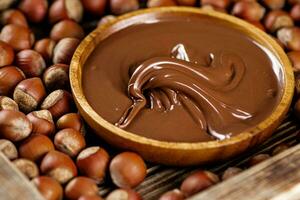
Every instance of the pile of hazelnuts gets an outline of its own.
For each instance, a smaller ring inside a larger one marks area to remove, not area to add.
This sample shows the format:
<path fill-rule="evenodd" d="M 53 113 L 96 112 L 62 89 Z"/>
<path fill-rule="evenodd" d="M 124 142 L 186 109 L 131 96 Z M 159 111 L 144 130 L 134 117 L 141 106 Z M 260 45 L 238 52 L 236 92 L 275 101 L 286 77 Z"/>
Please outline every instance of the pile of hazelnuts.
<path fill-rule="evenodd" d="M 124 152 L 111 157 L 107 151 L 101 146 L 89 146 L 86 142 L 86 131 L 84 123 L 75 106 L 70 89 L 68 73 L 71 59 L 76 48 L 88 32 L 83 28 L 85 23 L 83 19 L 88 15 L 88 19 L 96 20 L 98 25 L 105 24 L 117 16 L 140 8 L 166 6 L 195 6 L 232 14 L 249 22 L 271 35 L 286 50 L 295 71 L 296 83 L 296 91 L 294 108 L 296 115 L 300 120 L 300 100 L 296 100 L 300 92 L 300 28 L 296 26 L 300 21 L 300 0 L 176 0 L 42 0 L 0 0 L 0 134 L 0 150 L 37 188 L 46 200 L 58 200 L 62 199 L 77 200 L 101 200 L 97 184 L 101 184 L 108 175 L 114 184 L 120 188 L 111 192 L 105 199 L 110 200 L 138 200 L 143 198 L 133 189 L 145 180 L 147 172 L 146 164 L 138 154 L 131 152 Z M 220 178 L 215 174 L 209 171 L 199 170 L 187 177 L 182 183 L 180 188 L 167 192 L 161 196 L 159 200 L 181 200 L 193 195 L 219 182 Z M 242 168 L 230 167 L 221 175 L 221 180 L 227 179 L 241 172 Z M 250 159 L 248 165 L 252 166 L 269 158 L 270 154 L 259 154 Z M 46 30 L 45 37 L 38 38 L 32 27 L 44 27 L 46 23 L 50 31 Z M 290 147 L 286 144 L 282 144 L 273 150 L 272 156 Z"/>

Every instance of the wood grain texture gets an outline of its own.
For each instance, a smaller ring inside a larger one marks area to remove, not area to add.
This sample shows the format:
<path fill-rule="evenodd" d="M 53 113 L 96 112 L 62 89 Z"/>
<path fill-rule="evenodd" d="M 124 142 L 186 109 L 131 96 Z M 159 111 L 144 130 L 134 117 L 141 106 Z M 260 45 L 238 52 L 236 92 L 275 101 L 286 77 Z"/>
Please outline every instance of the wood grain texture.
<path fill-rule="evenodd" d="M 263 200 L 267 199 L 278 200 L 300 199 L 300 144 L 250 169 L 239 175 L 221 183 L 190 199 L 193 200 L 205 200 L 210 199 L 219 200 L 230 200 L 234 199 L 253 200 Z"/>
<path fill-rule="evenodd" d="M 1 153 L 0 154 L 0 199 L 7 200 L 43 200 L 43 198 L 37 190 L 21 172 L 15 168 L 13 164 Z"/>

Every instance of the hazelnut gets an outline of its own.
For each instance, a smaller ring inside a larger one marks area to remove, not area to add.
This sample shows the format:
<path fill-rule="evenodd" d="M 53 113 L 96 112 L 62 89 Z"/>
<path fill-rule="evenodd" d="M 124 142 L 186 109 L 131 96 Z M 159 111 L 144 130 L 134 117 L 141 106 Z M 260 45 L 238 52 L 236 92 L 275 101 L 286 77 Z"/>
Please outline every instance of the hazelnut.
<path fill-rule="evenodd" d="M 24 114 L 18 111 L 7 110 L 3 110 L 1 111 L 0 112 L 0 128 L 1 132 L 0 133 L 1 137 L 12 141 L 15 142 L 22 140 L 29 136 L 32 130 L 32 125 L 29 120 L 28 120 Z"/>
<path fill-rule="evenodd" d="M 43 135 L 32 135 L 20 144 L 19 149 L 19 151 L 20 157 L 28 159 L 35 162 L 40 161 L 43 157 L 45 155 L 49 152 L 53 150 L 54 150 L 54 146 L 52 142 L 47 136 Z"/>
<path fill-rule="evenodd" d="M 292 65 L 294 72 L 300 72 L 300 51 L 290 51 L 292 52 L 288 52 L 287 54 L 291 63 L 292 63 Z"/>
<path fill-rule="evenodd" d="M 117 189 L 113 191 L 106 197 L 106 200 L 115 200 L 119 199 L 126 200 L 142 200 L 141 196 L 136 192 L 130 189 Z"/>
<path fill-rule="evenodd" d="M 80 197 L 84 195 L 89 195 L 89 196 L 93 195 L 97 195 L 98 191 L 98 188 L 96 184 L 92 179 L 85 177 L 76 177 L 70 181 L 65 188 L 65 195 L 66 199 L 71 200 L 76 200 Z"/>
<path fill-rule="evenodd" d="M 137 154 L 132 152 L 123 152 L 114 157 L 111 162 L 109 167 L 110 173 L 113 183 L 119 187 L 124 188 L 132 188 L 138 185 L 145 179 L 146 175 L 146 165 L 142 158 Z"/>
<path fill-rule="evenodd" d="M 184 200 L 185 198 L 182 192 L 178 189 L 173 189 L 175 190 L 169 191 L 167 192 L 162 195 L 159 199 L 160 200 Z"/>
<path fill-rule="evenodd" d="M 46 0 L 21 0 L 21 2 L 19 4 L 19 8 L 27 17 L 31 22 L 38 23 L 42 21 L 45 17 L 47 13 L 48 9 L 48 1 Z"/>
<path fill-rule="evenodd" d="M 54 25 L 50 33 L 50 38 L 54 40 L 54 41 L 58 41 L 64 38 L 69 37 L 80 39 L 80 40 L 83 39 L 84 35 L 84 31 L 80 25 L 75 22 L 71 20 L 62 20 Z"/>
<path fill-rule="evenodd" d="M 73 103 L 73 100 L 71 94 L 64 90 L 55 90 L 46 97 L 41 106 L 42 109 L 49 110 L 51 113 L 53 118 L 57 119 L 63 115 L 67 113 L 71 112 L 71 108 Z"/>
<path fill-rule="evenodd" d="M 97 195 L 83 195 L 85 196 L 81 196 L 78 200 L 102 200 L 104 199 Z"/>
<path fill-rule="evenodd" d="M 235 3 L 232 10 L 232 14 L 236 16 L 244 19 L 248 21 L 260 21 L 263 17 L 265 13 L 265 8 L 255 1 L 239 1 Z"/>
<path fill-rule="evenodd" d="M 176 0 L 177 4 L 181 6 L 195 6 L 195 5 L 197 1 L 198 0 Z"/>
<path fill-rule="evenodd" d="M 81 133 L 73 129 L 67 128 L 69 129 L 64 129 L 60 131 L 56 134 L 54 138 L 54 142 L 56 149 L 67 154 L 72 157 L 75 157 L 86 145 L 85 139 Z"/>
<path fill-rule="evenodd" d="M 226 169 L 222 176 L 222 180 L 225 180 L 230 178 L 242 172 L 242 169 L 235 167 L 228 167 L 230 168 Z"/>
<path fill-rule="evenodd" d="M 262 2 L 269 8 L 272 10 L 277 10 L 283 8 L 285 4 L 285 0 L 263 0 Z"/>
<path fill-rule="evenodd" d="M 296 51 L 299 50 L 300 50 L 300 28 L 296 27 L 287 27 L 280 29 L 277 33 L 277 38 L 278 38 L 280 42 L 282 42 L 287 49 Z"/>
<path fill-rule="evenodd" d="M 42 56 L 37 52 L 33 50 L 27 49 L 28 50 L 23 50 L 19 52 L 16 56 L 16 63 L 19 68 L 24 72 L 26 76 L 31 77 L 33 77 L 40 76 L 45 69 L 46 68 L 46 64 Z"/>
<path fill-rule="evenodd" d="M 81 21 L 83 14 L 83 8 L 82 4 L 80 0 L 55 0 L 50 7 L 49 12 L 49 19 L 50 23 L 55 23 L 61 20 L 68 19 L 75 20 L 73 21 L 79 22 Z"/>
<path fill-rule="evenodd" d="M 76 49 L 80 42 L 81 41 L 76 38 L 62 38 L 57 44 L 54 49 L 53 58 L 53 62 L 54 64 L 61 63 L 66 64 L 70 64 L 72 57 Z"/>
<path fill-rule="evenodd" d="M 43 75 L 43 80 L 45 85 L 48 90 L 53 91 L 53 90 L 69 88 L 69 65 L 63 64 L 55 64 L 48 68 L 47 68 Z"/>
<path fill-rule="evenodd" d="M 116 18 L 116 16 L 112 15 L 107 15 L 103 17 L 99 20 L 99 21 L 97 25 L 98 26 L 100 26 L 111 22 L 115 20 Z"/>
<path fill-rule="evenodd" d="M 290 27 L 294 25 L 294 23 L 292 19 L 288 13 L 284 11 L 279 10 L 276 10 L 269 12 L 266 17 L 264 23 L 267 30 L 274 33 L 275 32 L 281 28 L 286 27 Z"/>
<path fill-rule="evenodd" d="M 3 27 L 0 34 L 0 40 L 1 40 L 7 43 L 17 51 L 18 51 L 31 48 L 34 42 L 34 36 L 32 32 L 27 28 L 23 26 L 21 26 L 14 24 L 8 24 Z"/>
<path fill-rule="evenodd" d="M 46 176 L 40 176 L 35 178 L 31 181 L 39 191 L 41 194 L 45 199 L 46 200 L 59 200 L 63 199 L 63 189 L 61 185 L 54 179 L 50 177 Z"/>
<path fill-rule="evenodd" d="M 4 139 L 0 139 L 0 150 L 4 155 L 5 156 L 9 159 L 12 160 L 16 159 L 18 156 L 18 152 L 16 147 L 11 141 Z"/>
<path fill-rule="evenodd" d="M 28 114 L 27 117 L 31 122 L 33 127 L 32 134 L 38 134 L 42 135 L 51 136 L 54 134 L 55 130 L 55 125 L 53 121 L 51 113 L 47 110 L 42 110 L 38 111 L 34 111 Z"/>
<path fill-rule="evenodd" d="M 250 23 L 261 30 L 265 32 L 266 31 L 265 28 L 261 22 L 257 21 L 247 21 Z"/>
<path fill-rule="evenodd" d="M 82 3 L 85 10 L 90 13 L 97 16 L 100 16 L 104 14 L 105 8 L 107 4 L 107 0 L 81 0 Z"/>
<path fill-rule="evenodd" d="M 224 13 L 228 12 L 224 9 L 220 9 L 222 8 L 215 7 L 211 5 L 205 4 L 207 5 L 203 5 L 201 8 L 201 9 L 211 11 L 216 11 Z"/>
<path fill-rule="evenodd" d="M 152 7 L 160 7 L 171 6 L 175 6 L 176 4 L 177 3 L 173 0 L 148 0 L 147 5 L 147 7 L 151 8 Z"/>
<path fill-rule="evenodd" d="M 299 4 L 295 4 L 290 11 L 290 15 L 293 20 L 297 22 L 299 22 L 300 20 L 300 2 Z"/>
<path fill-rule="evenodd" d="M 270 155 L 268 154 L 260 154 L 253 156 L 249 161 L 249 167 L 251 167 L 264 161 L 270 158 Z"/>
<path fill-rule="evenodd" d="M 298 0 L 287 0 L 288 4 L 293 5 L 299 3 L 300 3 L 300 1 Z"/>
<path fill-rule="evenodd" d="M 46 174 L 51 177 L 55 179 L 62 184 L 64 184 L 77 175 L 77 169 L 74 163 L 71 158 L 67 155 L 63 153 L 56 151 L 49 151 L 44 157 L 41 162 L 40 169 L 43 174 Z"/>
<path fill-rule="evenodd" d="M 84 132 L 83 128 L 84 130 L 83 122 L 79 114 L 75 113 L 69 113 L 65 115 L 58 119 L 56 124 L 57 128 L 57 129 L 62 130 L 62 129 L 71 128 L 75 130 L 80 132 Z"/>
<path fill-rule="evenodd" d="M 277 146 L 273 149 L 272 154 L 272 156 L 279 154 L 288 149 L 289 149 L 290 146 L 287 144 L 281 144 Z"/>
<path fill-rule="evenodd" d="M 13 63 L 14 57 L 14 52 L 12 47 L 6 43 L 2 41 L 0 41 L 0 67 L 7 66 L 7 65 L 11 65 Z"/>
<path fill-rule="evenodd" d="M 44 60 L 48 62 L 52 60 L 54 47 L 55 47 L 56 43 L 55 41 L 49 38 L 46 38 L 39 40 L 35 43 L 34 50 L 40 54 L 44 59 Z"/>
<path fill-rule="evenodd" d="M 8 110 L 19 111 L 19 108 L 17 103 L 12 99 L 8 97 L 4 96 L 0 96 L 0 111 L 3 110 Z"/>
<path fill-rule="evenodd" d="M 10 9 L 5 11 L 0 15 L 0 21 L 2 25 L 11 24 L 15 24 L 21 26 L 28 27 L 27 21 L 23 13 L 18 10 L 14 9 Z"/>
<path fill-rule="evenodd" d="M 6 67 L 0 68 L 0 95 L 10 95 L 13 91 L 16 85 L 25 78 L 25 76 L 23 72 L 18 68 L 13 66 L 8 66 Z"/>
<path fill-rule="evenodd" d="M 20 82 L 16 87 L 14 91 L 13 97 L 16 102 L 19 106 L 20 110 L 21 110 L 27 113 L 32 111 L 36 109 L 38 105 L 39 105 L 46 95 L 46 92 L 42 82 L 40 78 L 36 77 L 34 78 L 26 79 Z"/>
<path fill-rule="evenodd" d="M 223 9 L 227 9 L 229 6 L 231 2 L 231 0 L 217 0 L 219 1 L 211 0 L 201 0 L 201 5 L 211 5 L 211 6 Z"/>
<path fill-rule="evenodd" d="M 0 11 L 6 10 L 8 8 L 16 1 L 14 0 L 1 0 L 0 3 Z"/>
<path fill-rule="evenodd" d="M 208 171 L 198 171 L 188 176 L 182 183 L 180 189 L 184 194 L 187 197 L 189 197 L 208 188 L 209 187 L 219 182 L 219 180 L 218 176 Z"/>
<path fill-rule="evenodd" d="M 39 171 L 37 165 L 33 162 L 30 160 L 22 158 L 20 158 L 13 161 L 14 166 L 16 166 L 27 178 L 31 179 L 38 176 L 39 175 Z"/>
<path fill-rule="evenodd" d="M 77 162 L 76 163 L 78 168 L 81 173 L 82 174 L 88 177 L 93 179 L 98 183 L 99 183 L 104 179 L 106 170 L 108 166 L 109 160 L 109 155 L 106 151 L 106 150 L 97 146 L 93 146 L 95 147 L 89 147 L 81 151 L 77 158 Z"/>
<path fill-rule="evenodd" d="M 110 0 L 110 4 L 111 12 L 116 15 L 120 15 L 129 12 L 139 9 L 139 4 L 138 0 Z"/>

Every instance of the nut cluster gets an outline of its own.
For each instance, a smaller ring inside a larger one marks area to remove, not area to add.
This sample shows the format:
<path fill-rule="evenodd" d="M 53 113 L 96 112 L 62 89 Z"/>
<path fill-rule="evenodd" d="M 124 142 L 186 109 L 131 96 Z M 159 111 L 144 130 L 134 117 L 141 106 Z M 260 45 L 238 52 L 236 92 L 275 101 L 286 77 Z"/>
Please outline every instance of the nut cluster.
<path fill-rule="evenodd" d="M 146 164 L 138 154 L 131 152 L 123 152 L 116 155 L 111 154 L 101 146 L 91 146 L 86 139 L 87 134 L 83 121 L 74 104 L 69 85 L 69 67 L 73 54 L 80 42 L 93 27 L 88 27 L 84 21 L 94 20 L 98 26 L 115 20 L 116 16 L 145 7 L 178 6 L 195 6 L 231 14 L 248 22 L 273 36 L 286 52 L 293 66 L 296 80 L 296 92 L 294 110 L 295 115 L 300 121 L 300 29 L 298 25 L 300 21 L 300 1 L 270 0 L 217 0 L 149 0 L 145 1 L 131 0 L 21 0 L 17 2 L 13 0 L 0 0 L 0 7 L 0 150 L 37 188 L 46 200 L 70 199 L 89 200 L 101 200 L 97 185 L 110 180 L 119 188 L 107 195 L 106 200 L 124 199 L 131 200 L 138 200 L 143 198 L 133 189 L 144 181 L 147 173 Z M 181 200 L 204 190 L 220 181 L 219 176 L 209 171 L 197 170 L 185 179 L 179 188 L 167 192 L 161 196 L 159 200 Z M 225 180 L 239 173 L 246 168 L 257 164 L 289 148 L 289 144 L 278 145 L 270 154 L 260 154 L 255 156 L 248 161 L 246 166 L 233 166 L 220 174 L 221 180 Z M 40 34 L 37 30 L 39 26 L 44 27 L 48 26 Z"/>

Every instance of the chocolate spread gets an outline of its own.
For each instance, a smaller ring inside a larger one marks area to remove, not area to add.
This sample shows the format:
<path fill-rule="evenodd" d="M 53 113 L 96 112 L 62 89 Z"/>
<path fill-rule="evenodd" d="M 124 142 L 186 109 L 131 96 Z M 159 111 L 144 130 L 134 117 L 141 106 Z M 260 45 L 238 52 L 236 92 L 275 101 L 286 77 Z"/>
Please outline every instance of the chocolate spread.
<path fill-rule="evenodd" d="M 83 91 L 88 101 L 95 111 L 106 120 L 115 125 L 126 130 L 146 137 L 163 141 L 182 142 L 194 142 L 225 139 L 240 133 L 256 125 L 269 116 L 278 103 L 282 95 L 280 64 L 269 51 L 238 30 L 223 22 L 209 17 L 183 14 L 150 15 L 141 23 L 137 23 L 118 31 L 114 31 L 116 24 L 110 28 L 108 36 L 100 42 L 88 59 L 83 70 Z"/>

